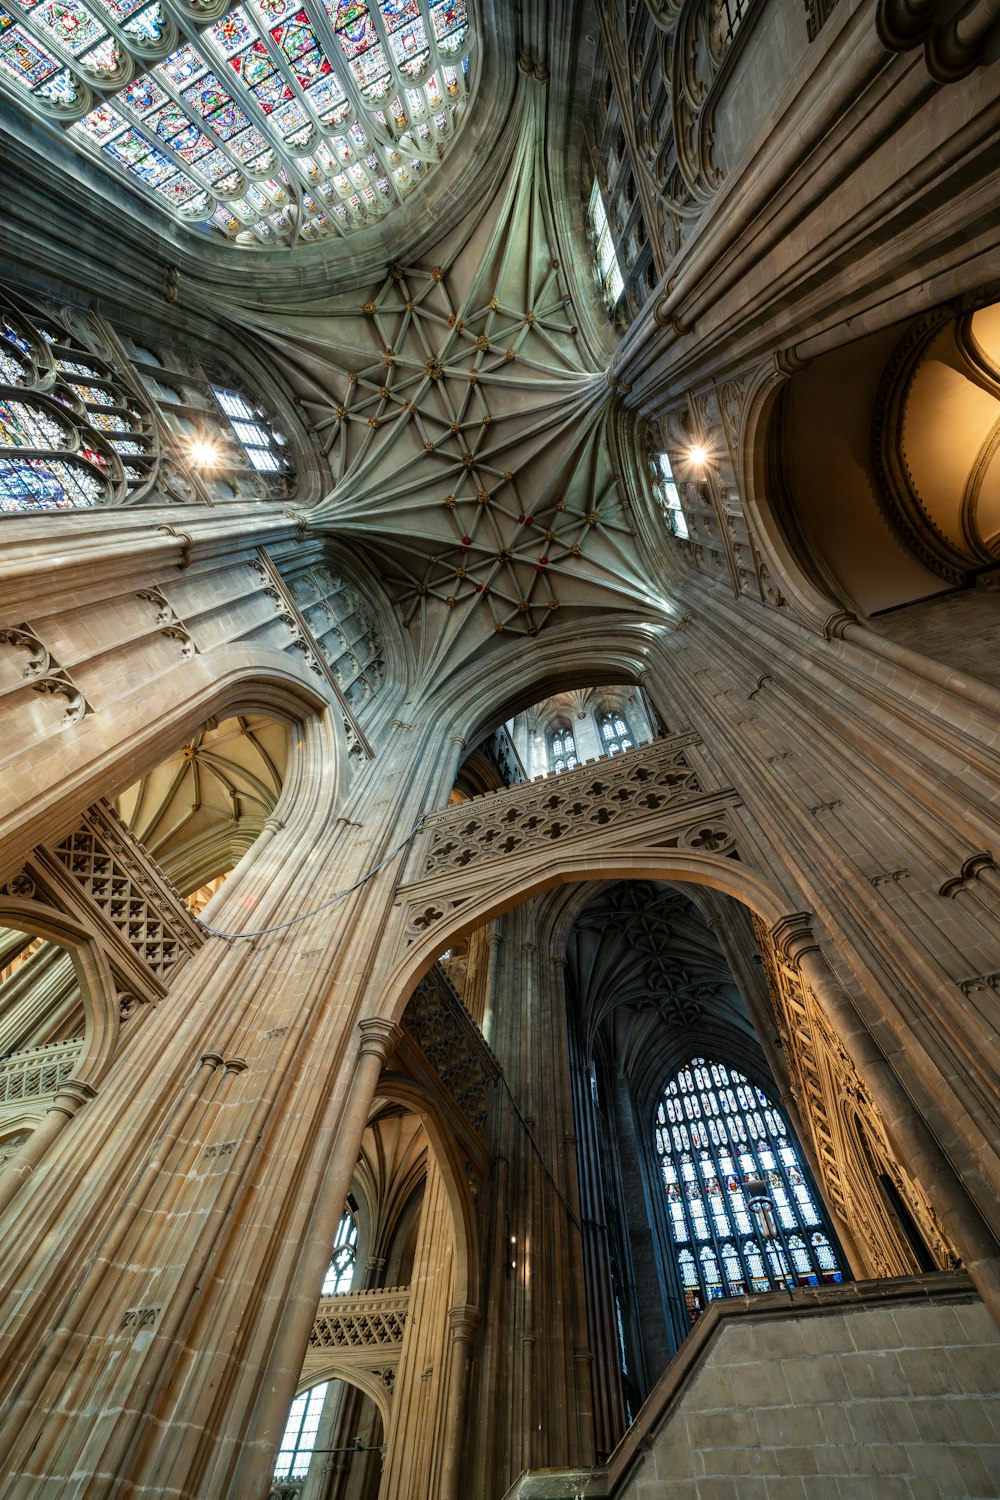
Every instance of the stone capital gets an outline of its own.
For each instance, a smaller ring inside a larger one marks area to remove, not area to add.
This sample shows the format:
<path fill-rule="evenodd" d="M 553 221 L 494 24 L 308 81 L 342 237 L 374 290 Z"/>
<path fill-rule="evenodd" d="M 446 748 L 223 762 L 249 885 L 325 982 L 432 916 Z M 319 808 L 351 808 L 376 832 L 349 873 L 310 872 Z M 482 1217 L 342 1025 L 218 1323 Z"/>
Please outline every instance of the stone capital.
<path fill-rule="evenodd" d="M 402 1034 L 401 1029 L 397 1023 L 385 1017 L 371 1017 L 359 1022 L 358 1030 L 361 1034 L 358 1058 L 368 1055 L 376 1056 L 384 1063 L 395 1048 Z"/>
<path fill-rule="evenodd" d="M 453 1306 L 448 1313 L 450 1339 L 453 1344 L 470 1343 L 480 1323 L 480 1310 L 471 1304 Z"/>
<path fill-rule="evenodd" d="M 71 1079 L 61 1085 L 49 1106 L 48 1113 L 58 1112 L 72 1118 L 82 1106 L 97 1096 L 97 1089 L 87 1081 Z"/>
<path fill-rule="evenodd" d="M 812 951 L 819 951 L 819 944 L 811 928 L 812 914 L 808 912 L 798 912 L 789 914 L 778 919 L 771 928 L 771 937 L 781 957 L 797 967 L 804 955 Z"/>

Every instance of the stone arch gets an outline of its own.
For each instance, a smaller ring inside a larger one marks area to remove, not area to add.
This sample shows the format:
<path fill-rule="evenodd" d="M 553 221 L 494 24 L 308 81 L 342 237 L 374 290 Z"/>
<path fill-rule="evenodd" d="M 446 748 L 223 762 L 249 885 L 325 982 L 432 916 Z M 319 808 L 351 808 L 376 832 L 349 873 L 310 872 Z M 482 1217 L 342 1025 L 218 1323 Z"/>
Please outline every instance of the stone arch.
<path fill-rule="evenodd" d="M 59 836 L 101 796 L 114 797 L 196 733 L 206 722 L 242 713 L 257 713 L 300 725 L 311 719 L 326 719 L 333 760 L 330 795 L 336 795 L 348 757 L 346 733 L 336 706 L 319 691 L 306 666 L 283 652 L 226 648 L 184 661 L 157 679 L 157 700 L 167 706 L 152 722 L 129 724 L 129 738 L 111 738 L 112 724 L 102 725 L 100 715 L 88 721 L 77 757 L 73 741 L 67 745 L 65 777 L 43 798 L 0 814 L 0 831 L 13 862 L 37 844 Z M 290 773 L 276 814 L 285 818 L 299 778 Z"/>
<path fill-rule="evenodd" d="M 795 604 L 808 619 L 821 624 L 830 616 L 832 603 L 842 606 L 841 592 L 831 574 L 818 567 L 811 548 L 800 531 L 786 503 L 785 481 L 775 457 L 778 430 L 782 421 L 784 389 L 790 376 L 801 364 L 791 358 L 785 367 L 767 366 L 752 376 L 736 414 L 735 451 L 738 456 L 736 479 L 746 512 L 766 544 L 766 557 L 761 566 L 773 574 L 774 603 L 780 596 Z"/>
<path fill-rule="evenodd" d="M 3 895 L 0 899 L 0 924 L 33 935 L 38 935 L 61 948 L 69 955 L 79 984 L 86 1024 L 84 1046 L 73 1073 L 74 1079 L 96 1086 L 113 1054 L 119 1030 L 118 987 L 107 959 L 85 926 L 74 918 L 45 904 L 24 898 Z"/>
<path fill-rule="evenodd" d="M 310 1372 L 296 1388 L 296 1396 L 324 1382 L 338 1380 L 355 1388 L 373 1401 L 379 1413 L 383 1427 L 383 1438 L 387 1437 L 391 1415 L 391 1392 L 379 1377 L 378 1371 L 361 1369 L 344 1361 L 336 1351 L 330 1351 L 328 1360 L 324 1355 L 322 1362 L 310 1367 Z"/>
<path fill-rule="evenodd" d="M 382 1075 L 377 1091 L 378 1097 L 402 1104 L 418 1116 L 425 1130 L 432 1155 L 440 1173 L 451 1213 L 455 1244 L 453 1305 L 478 1305 L 480 1259 L 475 1211 L 461 1155 L 441 1108 L 431 1094 L 409 1079 L 390 1071 Z"/>
<path fill-rule="evenodd" d="M 414 939 L 403 958 L 384 975 L 372 1013 L 399 1019 L 414 988 L 442 950 L 513 907 L 556 886 L 584 882 L 638 879 L 707 885 L 741 902 L 770 926 L 789 911 L 789 901 L 778 885 L 739 860 L 696 851 L 602 847 L 592 847 L 551 852 L 538 848 L 532 855 L 510 861 L 510 873 L 491 869 L 489 881 L 469 886 L 469 894 L 454 902 L 441 894 L 442 916 Z M 428 891 L 421 899 L 433 900 L 438 893 Z"/>

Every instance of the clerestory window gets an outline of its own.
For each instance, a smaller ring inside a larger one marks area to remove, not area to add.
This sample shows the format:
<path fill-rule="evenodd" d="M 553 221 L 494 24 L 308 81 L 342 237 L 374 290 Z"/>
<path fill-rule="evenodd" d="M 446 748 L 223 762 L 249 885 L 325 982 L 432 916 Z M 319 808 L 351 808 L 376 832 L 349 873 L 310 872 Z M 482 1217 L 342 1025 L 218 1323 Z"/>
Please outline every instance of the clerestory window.
<path fill-rule="evenodd" d="M 606 304 L 612 309 L 617 305 L 624 291 L 624 280 L 619 264 L 616 249 L 599 183 L 595 178 L 589 206 L 589 220 L 596 247 L 597 269 Z"/>
<path fill-rule="evenodd" d="M 689 536 L 689 529 L 683 509 L 679 490 L 674 477 L 669 457 L 664 451 L 656 455 L 654 476 L 657 492 L 671 526 L 676 536 L 686 540 Z"/>
<path fill-rule="evenodd" d="M 572 729 L 568 726 L 557 729 L 552 735 L 550 742 L 550 767 L 555 774 L 574 769 L 579 763 L 577 755 L 575 739 Z"/>
<path fill-rule="evenodd" d="M 277 473 L 288 467 L 285 451 L 285 440 L 262 412 L 251 404 L 244 395 L 231 389 L 213 385 L 212 391 L 228 422 L 230 429 L 255 470 L 261 473 Z"/>
<path fill-rule="evenodd" d="M 736 1070 L 698 1056 L 682 1067 L 667 1086 L 656 1112 L 655 1145 L 666 1198 L 667 1216 L 684 1304 L 692 1324 L 713 1298 L 842 1281 L 844 1272 L 785 1119 L 766 1094 Z"/>
<path fill-rule="evenodd" d="M 627 719 L 622 712 L 607 712 L 600 715 L 598 722 L 603 752 L 610 755 L 634 748 L 635 741 Z"/>

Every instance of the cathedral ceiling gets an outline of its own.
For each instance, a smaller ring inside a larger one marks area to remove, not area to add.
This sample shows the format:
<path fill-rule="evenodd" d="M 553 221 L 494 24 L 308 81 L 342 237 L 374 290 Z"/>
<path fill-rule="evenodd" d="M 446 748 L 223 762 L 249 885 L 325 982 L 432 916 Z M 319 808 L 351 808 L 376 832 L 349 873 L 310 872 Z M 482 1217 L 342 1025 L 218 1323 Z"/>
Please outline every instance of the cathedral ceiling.
<path fill-rule="evenodd" d="M 670 1053 L 684 1040 L 722 1029 L 752 1038 L 752 1026 L 716 937 L 690 897 L 670 885 L 633 880 L 604 888 L 584 909 L 574 927 L 568 951 L 570 980 L 587 1048 L 602 1034 L 612 1056 L 625 1073 L 657 1067 L 656 1060 Z"/>
<path fill-rule="evenodd" d="M 254 314 L 246 320 L 279 354 L 330 465 L 331 485 L 309 518 L 314 525 L 362 543 L 429 662 L 442 662 L 460 635 L 464 646 L 497 634 L 536 635 L 554 620 L 603 607 L 648 609 L 658 601 L 640 561 L 617 441 L 614 385 L 585 335 L 553 229 L 544 176 L 541 90 L 523 85 L 521 136 L 504 185 L 486 209 L 470 217 L 419 263 L 392 263 L 381 281 L 364 292 L 286 316 Z"/>
<path fill-rule="evenodd" d="M 116 810 L 185 896 L 232 867 L 258 836 L 265 818 L 274 809 L 282 788 L 288 751 L 288 730 L 283 724 L 256 716 L 240 716 L 206 728 L 121 795 Z"/>

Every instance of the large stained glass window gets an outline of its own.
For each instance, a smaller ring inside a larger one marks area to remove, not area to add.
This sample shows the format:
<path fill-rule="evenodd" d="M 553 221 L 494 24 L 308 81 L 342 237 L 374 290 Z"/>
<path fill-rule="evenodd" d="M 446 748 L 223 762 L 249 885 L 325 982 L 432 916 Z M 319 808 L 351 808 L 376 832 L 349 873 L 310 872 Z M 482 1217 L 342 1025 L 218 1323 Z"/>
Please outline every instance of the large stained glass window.
<path fill-rule="evenodd" d="M 47 116 L 64 121 L 76 146 L 183 221 L 246 246 L 278 248 L 351 232 L 390 212 L 440 160 L 468 109 L 473 38 L 467 0 L 246 0 L 196 30 L 198 14 L 209 7 L 168 0 L 2 0 L 0 7 L 0 83 Z"/>
<path fill-rule="evenodd" d="M 766 1095 L 738 1071 L 698 1057 L 682 1067 L 665 1090 L 656 1114 L 655 1141 L 667 1202 L 667 1213 L 687 1315 L 693 1323 L 712 1298 L 843 1280 L 843 1274 L 828 1229 L 783 1116 Z"/>

